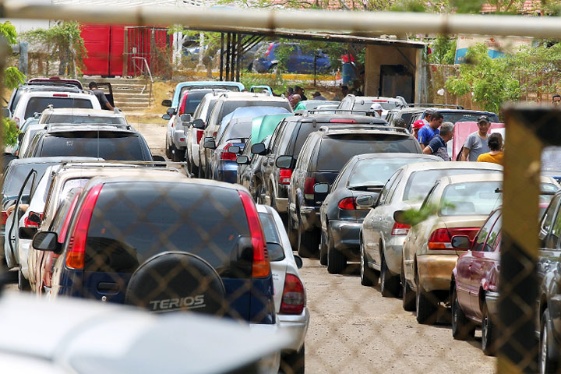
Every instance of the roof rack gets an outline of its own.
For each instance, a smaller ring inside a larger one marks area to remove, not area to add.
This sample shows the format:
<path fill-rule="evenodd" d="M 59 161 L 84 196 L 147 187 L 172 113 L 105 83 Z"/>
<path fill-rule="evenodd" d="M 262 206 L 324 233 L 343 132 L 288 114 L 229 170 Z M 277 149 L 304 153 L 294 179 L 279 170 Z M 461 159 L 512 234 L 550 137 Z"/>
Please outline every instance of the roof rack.
<path fill-rule="evenodd" d="M 405 128 L 395 127 L 385 125 L 373 124 L 341 124 L 335 127 L 329 126 L 321 126 L 318 131 L 326 132 L 327 133 L 332 132 L 336 132 L 342 130 L 355 130 L 353 129 L 362 130 L 377 130 L 394 132 L 399 133 L 410 134 Z"/>
<path fill-rule="evenodd" d="M 406 106 L 411 107 L 439 107 L 457 109 L 465 109 L 463 106 L 454 104 L 445 104 L 427 103 L 411 103 Z"/>

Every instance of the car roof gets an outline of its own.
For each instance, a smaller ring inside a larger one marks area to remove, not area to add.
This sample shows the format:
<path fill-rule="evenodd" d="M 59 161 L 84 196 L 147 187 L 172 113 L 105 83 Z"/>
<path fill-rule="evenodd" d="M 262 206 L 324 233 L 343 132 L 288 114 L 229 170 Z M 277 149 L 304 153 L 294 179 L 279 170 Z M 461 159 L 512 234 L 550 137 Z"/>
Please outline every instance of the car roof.
<path fill-rule="evenodd" d="M 340 113 L 336 114 L 332 113 L 324 113 L 318 112 L 314 113 L 310 112 L 302 112 L 291 117 L 287 117 L 286 121 L 291 121 L 296 120 L 300 122 L 308 122 L 312 123 L 323 122 L 328 122 L 345 124 L 345 122 L 340 122 L 343 120 L 348 120 L 350 125 L 354 119 L 355 123 L 356 122 L 371 124 L 377 124 L 384 125 L 387 123 L 385 120 L 378 117 L 355 114 L 344 114 Z"/>
<path fill-rule="evenodd" d="M 82 116 L 90 116 L 111 117 L 115 117 L 124 118 L 125 114 L 120 111 L 110 111 L 101 109 L 83 108 L 45 108 L 41 114 L 64 114 Z"/>
<path fill-rule="evenodd" d="M 385 158 L 413 158 L 417 159 L 419 158 L 423 159 L 440 161 L 444 161 L 443 159 L 437 156 L 425 154 L 409 153 L 405 153 L 381 152 L 379 153 L 369 153 L 361 154 L 353 156 L 354 159 L 359 160 L 363 160 Z"/>
<path fill-rule="evenodd" d="M 31 157 L 25 158 L 15 159 L 10 162 L 10 167 L 25 164 L 32 164 L 55 163 L 64 162 L 72 160 L 77 162 L 81 160 L 89 161 L 100 160 L 104 160 L 99 158 L 86 157 L 74 156 L 55 156 L 51 157 Z"/>
<path fill-rule="evenodd" d="M 219 97 L 220 100 L 237 100 L 246 98 L 250 98 L 251 100 L 266 101 L 275 101 L 284 102 L 289 100 L 285 98 L 280 96 L 272 96 L 268 94 L 259 93 L 255 92 L 223 92 Z"/>
<path fill-rule="evenodd" d="M 103 183 L 128 182 L 169 182 L 195 184 L 202 187 L 205 186 L 216 188 L 224 188 L 234 190 L 243 190 L 247 191 L 245 187 L 235 184 L 219 181 L 194 178 L 188 178 L 180 173 L 160 173 L 156 171 L 154 173 L 155 168 L 139 168 L 137 173 L 131 172 L 130 175 L 110 177 L 96 177 L 92 179 L 92 184 Z"/>
<path fill-rule="evenodd" d="M 448 161 L 443 163 L 437 162 L 424 163 L 424 162 L 405 165 L 400 168 L 410 171 L 430 170 L 437 169 L 477 169 L 494 170 L 498 170 L 502 171 L 503 169 L 502 165 L 491 163 L 480 162 L 472 161 Z"/>
<path fill-rule="evenodd" d="M 67 163 L 61 166 L 56 172 L 58 178 L 62 177 L 68 179 L 79 177 L 113 176 L 132 175 L 137 176 L 147 174 L 153 175 L 154 174 L 163 174 L 172 173 L 179 176 L 181 178 L 189 178 L 189 177 L 176 168 L 153 168 L 137 163 L 107 162 L 86 162 L 82 163 Z"/>
<path fill-rule="evenodd" d="M 23 92 L 21 97 L 20 102 L 26 97 L 53 97 L 58 96 L 65 95 L 65 97 L 78 98 L 86 98 L 90 99 L 90 98 L 95 96 L 90 93 L 83 92 L 74 92 L 70 91 L 66 92 L 62 92 L 40 91 L 30 91 L 28 92 Z"/>
<path fill-rule="evenodd" d="M 95 131 L 102 132 L 124 132 L 138 134 L 138 132 L 132 129 L 130 125 L 118 124 L 82 124 L 80 125 L 64 123 L 53 123 L 51 124 L 47 124 L 45 130 L 47 134 L 65 133 L 76 132 L 76 133 L 81 132 Z"/>

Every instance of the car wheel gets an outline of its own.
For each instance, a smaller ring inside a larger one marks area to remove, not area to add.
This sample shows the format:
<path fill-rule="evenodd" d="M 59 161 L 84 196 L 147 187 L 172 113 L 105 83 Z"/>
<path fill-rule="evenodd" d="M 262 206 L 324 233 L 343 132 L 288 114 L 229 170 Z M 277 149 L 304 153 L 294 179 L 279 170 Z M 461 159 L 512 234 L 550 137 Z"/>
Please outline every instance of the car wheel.
<path fill-rule="evenodd" d="M 322 233 L 321 236 L 320 240 L 319 259 L 321 265 L 327 265 L 327 246 L 326 242 L 327 240 L 325 239 L 326 235 Z"/>
<path fill-rule="evenodd" d="M 173 161 L 176 162 L 180 162 L 184 160 L 185 155 L 185 151 L 183 150 L 181 150 L 174 146 L 173 149 Z"/>
<path fill-rule="evenodd" d="M 328 235 L 328 245 L 327 243 L 328 249 L 327 258 L 327 269 L 330 274 L 341 274 L 345 269 L 347 265 L 347 259 L 345 255 L 340 251 L 330 244 L 331 242 Z"/>
<path fill-rule="evenodd" d="M 293 221 L 290 212 L 288 212 L 287 215 L 287 227 L 286 225 L 287 230 L 287 234 L 289 238 L 292 248 L 298 250 L 298 238 L 296 230 L 294 230 Z"/>
<path fill-rule="evenodd" d="M 553 338 L 549 310 L 547 307 L 542 315 L 541 323 L 540 344 L 539 364 L 540 366 L 540 373 L 557 373 L 559 365 L 557 354 L 555 354 L 555 349 L 558 349 L 555 344 Z"/>
<path fill-rule="evenodd" d="M 403 309 L 406 311 L 415 311 L 416 305 L 416 297 L 408 283 L 405 277 L 404 270 L 404 265 L 402 264 L 401 274 L 400 274 L 402 289 L 402 299 Z"/>
<path fill-rule="evenodd" d="M 399 294 L 399 276 L 392 276 L 388 268 L 384 257 L 382 256 L 381 272 L 380 283 L 381 292 L 383 297 L 397 297 Z"/>
<path fill-rule="evenodd" d="M 166 142 L 165 153 L 166 157 L 170 160 L 172 159 L 172 150 L 171 146 L 168 142 L 167 136 L 166 138 Z"/>
<path fill-rule="evenodd" d="M 452 321 L 452 335 L 454 339 L 459 340 L 466 340 L 473 337 L 475 332 L 475 326 L 473 322 L 466 317 L 464 313 L 459 304 L 456 291 L 454 286 L 452 294 L 452 303 L 451 307 Z"/>
<path fill-rule="evenodd" d="M 21 291 L 30 291 L 31 289 L 30 283 L 29 282 L 24 276 L 21 270 L 18 270 L 18 289 Z"/>
<path fill-rule="evenodd" d="M 423 290 L 421 285 L 417 281 L 416 300 L 416 318 L 418 323 L 431 325 L 435 323 L 437 315 L 438 305 L 433 294 L 431 292 L 427 292 Z"/>
<path fill-rule="evenodd" d="M 496 328 L 485 304 L 483 305 L 482 316 L 483 314 L 481 331 L 482 333 L 482 349 L 485 355 L 494 356 L 496 352 L 496 335 L 497 333 Z"/>
<path fill-rule="evenodd" d="M 304 231 L 300 223 L 298 229 L 299 238 L 298 249 L 298 253 L 301 257 L 305 257 L 307 258 L 316 256 L 318 252 L 319 244 L 319 236 L 316 230 L 308 231 Z"/>
<path fill-rule="evenodd" d="M 187 310 L 195 312 L 216 315 L 224 315 L 227 310 L 225 299 L 225 290 L 224 285 L 218 273 L 209 263 L 200 257 L 190 253 L 182 252 L 164 252 L 150 258 L 138 267 L 132 275 L 126 290 L 125 299 L 125 304 L 138 306 L 156 313 L 162 313 Z M 178 303 L 171 303 L 157 302 L 170 299 L 179 299 Z"/>
<path fill-rule="evenodd" d="M 379 273 L 373 269 L 368 266 L 363 243 L 361 239 L 360 246 L 360 277 L 361 285 L 366 286 L 373 286 L 377 284 L 379 280 Z"/>
<path fill-rule="evenodd" d="M 285 374 L 305 374 L 305 345 L 303 345 L 298 351 L 287 354 L 283 354 L 281 357 L 280 371 Z"/>

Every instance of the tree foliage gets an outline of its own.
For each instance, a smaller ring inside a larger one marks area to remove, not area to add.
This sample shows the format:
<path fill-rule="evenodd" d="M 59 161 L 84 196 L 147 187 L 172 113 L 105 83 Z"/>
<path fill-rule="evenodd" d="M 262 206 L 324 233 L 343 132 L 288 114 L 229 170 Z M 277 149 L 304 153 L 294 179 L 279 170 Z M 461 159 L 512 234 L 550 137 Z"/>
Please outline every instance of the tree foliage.
<path fill-rule="evenodd" d="M 3 83 L 5 87 L 13 89 L 25 81 L 25 75 L 16 67 L 10 66 L 5 69 L 3 73 L 4 81 Z M 14 121 L 3 117 L 2 122 L 3 127 L 2 131 L 3 137 L 3 145 L 14 145 L 16 144 L 19 131 Z M 15 44 L 17 41 L 17 33 L 15 27 L 8 21 L 0 24 L 0 35 L 4 37 L 8 44 Z"/>
<path fill-rule="evenodd" d="M 454 64 L 456 48 L 456 39 L 445 35 L 438 35 L 435 39 L 431 45 L 432 52 L 429 56 L 429 62 L 433 64 Z"/>
<path fill-rule="evenodd" d="M 36 29 L 26 32 L 21 35 L 22 40 L 27 41 L 38 48 L 42 48 L 47 55 L 59 61 L 59 75 L 69 75 L 74 76 L 75 68 L 79 68 L 83 67 L 83 59 L 88 55 L 80 31 L 80 23 L 71 21 L 73 22 L 61 22 L 47 29 Z"/>

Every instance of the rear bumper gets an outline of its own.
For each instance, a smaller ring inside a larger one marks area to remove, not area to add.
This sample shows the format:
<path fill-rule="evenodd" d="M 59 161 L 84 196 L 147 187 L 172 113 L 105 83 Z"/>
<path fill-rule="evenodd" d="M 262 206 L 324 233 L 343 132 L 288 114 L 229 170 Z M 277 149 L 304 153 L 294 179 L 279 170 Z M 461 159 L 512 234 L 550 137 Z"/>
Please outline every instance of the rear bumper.
<path fill-rule="evenodd" d="M 259 373 L 277 373 L 280 367 L 281 355 L 281 351 L 279 351 L 267 356 L 265 356 L 259 360 Z M 268 331 L 273 333 L 277 333 L 281 327 L 277 324 L 250 324 L 250 330 L 257 330 Z"/>
<path fill-rule="evenodd" d="M 422 289 L 428 292 L 441 290 L 446 291 L 450 290 L 451 275 L 457 261 L 457 255 L 423 255 L 417 257 L 419 282 L 418 286 Z"/>
<path fill-rule="evenodd" d="M 398 236 L 391 236 L 385 244 L 384 252 L 384 256 L 388 269 L 392 275 L 399 275 L 401 272 L 402 261 L 403 251 L 403 245 L 406 235 L 400 235 Z"/>
<path fill-rule="evenodd" d="M 343 253 L 344 253 L 349 260 L 360 260 L 359 250 L 360 248 L 359 236 L 362 223 L 350 221 L 331 220 L 329 225 L 331 237 L 333 241 L 334 248 Z"/>
<path fill-rule="evenodd" d="M 186 149 L 186 136 L 183 130 L 176 130 L 173 134 L 173 142 L 175 146 L 179 149 Z"/>
<path fill-rule="evenodd" d="M 291 338 L 291 344 L 286 347 L 285 351 L 296 351 L 300 349 L 304 343 L 309 323 L 309 313 L 308 308 L 304 308 L 304 311 L 299 315 L 294 315 L 276 314 L 280 324 L 280 329 L 288 332 Z"/>

